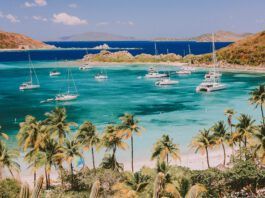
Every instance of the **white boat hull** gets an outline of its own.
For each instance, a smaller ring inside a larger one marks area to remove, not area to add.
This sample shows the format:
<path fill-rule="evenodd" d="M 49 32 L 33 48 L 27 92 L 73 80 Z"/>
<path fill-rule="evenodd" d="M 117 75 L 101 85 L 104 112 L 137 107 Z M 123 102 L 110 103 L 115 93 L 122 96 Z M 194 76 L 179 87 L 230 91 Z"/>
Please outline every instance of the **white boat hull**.
<path fill-rule="evenodd" d="M 71 94 L 68 94 L 64 95 L 60 95 L 56 96 L 55 101 L 68 101 L 77 99 L 78 95 Z"/>
<path fill-rule="evenodd" d="M 228 87 L 224 84 L 221 84 L 218 83 L 214 84 L 210 86 L 208 85 L 209 86 L 205 85 L 200 85 L 197 87 L 196 88 L 196 92 L 212 92 L 222 90 L 227 88 Z"/>
<path fill-rule="evenodd" d="M 191 74 L 191 71 L 187 70 L 183 70 L 175 72 L 180 75 L 187 75 Z"/>
<path fill-rule="evenodd" d="M 49 74 L 52 78 L 52 76 L 58 76 L 62 74 L 59 72 L 54 72 Z"/>
<path fill-rule="evenodd" d="M 23 86 L 22 84 L 19 88 L 19 90 L 30 90 L 40 88 L 40 85 L 29 85 Z"/>
<path fill-rule="evenodd" d="M 179 83 L 179 81 L 169 80 L 162 80 L 155 83 L 155 84 L 159 86 L 174 85 Z"/>
<path fill-rule="evenodd" d="M 161 74 L 155 73 L 157 74 L 146 74 L 145 77 L 148 78 L 164 78 L 169 76 L 166 74 Z"/>

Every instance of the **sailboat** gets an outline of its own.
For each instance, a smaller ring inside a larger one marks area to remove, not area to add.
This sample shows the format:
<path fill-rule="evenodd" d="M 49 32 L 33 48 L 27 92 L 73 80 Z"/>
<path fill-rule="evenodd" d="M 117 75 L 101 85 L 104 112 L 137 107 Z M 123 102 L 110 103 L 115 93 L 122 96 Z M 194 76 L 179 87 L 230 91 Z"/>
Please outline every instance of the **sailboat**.
<path fill-rule="evenodd" d="M 163 74 L 158 72 L 159 71 L 156 71 L 152 66 L 148 71 L 148 73 L 144 76 L 147 78 L 161 78 L 168 77 L 168 74 L 164 73 Z M 159 54 L 157 52 L 156 42 L 154 43 L 155 51 L 155 55 Z"/>
<path fill-rule="evenodd" d="M 60 72 L 55 69 L 54 68 L 51 72 L 50 70 L 49 76 L 50 74 L 50 77 L 58 76 L 61 75 L 61 72 Z"/>
<path fill-rule="evenodd" d="M 182 75 L 188 75 L 192 73 L 192 71 L 195 71 L 195 67 L 194 69 L 191 65 L 191 61 L 189 58 L 189 63 L 188 67 L 183 67 L 180 71 L 176 71 L 177 74 Z M 191 54 L 190 45 L 188 45 L 189 50 L 189 54 Z"/>
<path fill-rule="evenodd" d="M 55 97 L 55 101 L 67 101 L 74 100 L 79 96 L 77 90 L 72 74 L 69 68 L 68 71 L 68 89 L 66 93 L 59 94 Z M 73 83 L 74 87 L 75 90 L 74 93 L 71 93 L 70 90 L 70 77 Z"/>
<path fill-rule="evenodd" d="M 28 90 L 40 88 L 40 86 L 38 78 L 33 65 L 31 59 L 30 54 L 28 55 L 29 61 L 29 71 L 30 81 L 26 82 L 24 82 L 19 86 L 19 90 Z M 35 76 L 36 80 L 36 84 L 34 84 L 33 79 L 33 75 Z"/>
<path fill-rule="evenodd" d="M 214 34 L 212 34 L 212 48 L 213 50 L 212 57 L 214 65 L 214 69 L 212 73 L 213 75 L 210 77 L 205 79 L 200 85 L 196 87 L 196 92 L 204 91 L 209 92 L 221 90 L 226 88 L 227 86 L 224 84 L 220 82 L 220 79 L 221 75 L 218 76 L 220 77 L 216 77 L 218 73 L 216 71 L 216 58 L 215 49 L 214 38 Z"/>
<path fill-rule="evenodd" d="M 85 64 L 79 67 L 79 70 L 85 71 L 93 68 L 87 63 L 85 63 Z M 88 51 L 86 47 L 86 55 L 88 55 Z"/>

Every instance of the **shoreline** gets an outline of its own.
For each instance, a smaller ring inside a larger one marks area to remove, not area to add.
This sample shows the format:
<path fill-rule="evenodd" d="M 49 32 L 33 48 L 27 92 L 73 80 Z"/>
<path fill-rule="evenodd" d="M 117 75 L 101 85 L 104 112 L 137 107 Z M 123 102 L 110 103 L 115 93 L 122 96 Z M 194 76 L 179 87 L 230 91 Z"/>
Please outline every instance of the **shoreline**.
<path fill-rule="evenodd" d="M 74 60 L 72 61 L 67 61 L 71 64 L 75 64 L 78 66 L 84 65 L 85 64 L 89 66 L 102 66 L 100 67 L 107 66 L 120 66 L 124 65 L 128 66 L 133 65 L 144 65 L 149 66 L 151 65 L 156 66 L 175 67 L 181 67 L 185 66 L 190 67 L 187 63 L 179 62 L 91 62 L 80 60 Z M 234 65 L 228 64 L 226 65 L 222 65 L 217 68 L 220 70 L 226 72 L 237 72 L 256 73 L 265 73 L 265 65 L 263 66 L 259 66 L 239 65 Z M 193 67 L 200 69 L 209 69 L 213 68 L 213 64 L 203 64 L 197 65 L 194 64 L 190 66 Z"/>
<path fill-rule="evenodd" d="M 196 153 L 192 151 L 182 152 L 180 154 L 181 160 L 177 160 L 173 161 L 170 157 L 170 165 L 175 166 L 179 166 L 188 168 L 192 170 L 203 170 L 207 169 L 206 156 L 200 153 Z M 14 179 L 22 183 L 27 182 L 32 189 L 33 187 L 33 173 L 31 169 L 28 169 L 28 164 L 23 161 L 23 154 L 18 160 L 19 164 L 21 164 L 21 169 L 20 173 L 14 172 Z M 220 165 L 222 169 L 223 157 L 223 152 L 221 148 L 214 148 L 209 153 L 210 164 L 212 168 L 218 168 Z M 136 171 L 140 171 L 140 169 L 145 167 L 152 168 L 156 168 L 156 160 L 152 161 L 149 159 L 139 159 L 135 158 L 134 167 Z M 52 184 L 55 186 L 60 183 L 59 175 L 57 169 L 56 171 L 53 166 L 50 177 L 51 175 Z M 92 163 L 90 157 L 91 152 L 85 152 L 84 155 L 85 166 L 92 169 Z M 123 162 L 118 155 L 117 160 L 124 165 L 124 171 L 131 171 L 131 162 L 129 161 Z M 226 147 L 227 154 L 226 160 L 228 164 L 232 152 L 230 148 Z M 13 178 L 10 174 L 7 169 L 4 169 L 3 174 L 3 178 Z M 45 174 L 44 169 L 42 168 L 37 171 L 37 177 Z M 68 169 L 67 164 L 65 162 L 64 167 L 67 171 Z M 101 157 L 100 155 L 100 159 L 95 161 L 100 163 Z M 96 163 L 97 168 L 99 165 L 99 163 Z M 229 164 L 225 167 L 229 168 Z"/>

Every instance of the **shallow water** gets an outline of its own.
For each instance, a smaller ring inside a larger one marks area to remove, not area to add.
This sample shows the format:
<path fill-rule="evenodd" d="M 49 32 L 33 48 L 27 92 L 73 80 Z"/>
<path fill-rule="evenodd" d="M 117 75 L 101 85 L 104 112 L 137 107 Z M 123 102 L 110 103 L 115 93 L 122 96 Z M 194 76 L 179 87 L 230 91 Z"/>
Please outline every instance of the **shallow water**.
<path fill-rule="evenodd" d="M 189 76 L 182 76 L 172 75 L 172 79 L 176 79 L 180 81 L 179 85 L 164 87 L 158 87 L 154 85 L 155 81 L 143 78 L 138 79 L 139 75 L 143 77 L 146 73 L 148 67 L 142 65 L 97 67 L 85 72 L 80 71 L 76 66 L 71 68 L 80 97 L 74 101 L 62 103 L 54 103 L 40 104 L 40 101 L 53 97 L 61 91 L 66 90 L 67 86 L 66 82 L 67 74 L 67 69 L 61 66 L 58 70 L 62 72 L 62 76 L 51 78 L 49 76 L 49 71 L 56 66 L 56 62 L 34 62 L 41 85 L 40 89 L 32 91 L 19 91 L 18 88 L 20 84 L 28 78 L 28 72 L 27 62 L 16 62 L 0 63 L 0 124 L 4 130 L 11 136 L 10 144 L 14 146 L 16 143 L 15 136 L 18 129 L 18 123 L 22 121 L 26 115 L 30 114 L 35 116 L 39 119 L 43 119 L 43 114 L 58 105 L 67 107 L 69 121 L 81 123 L 85 120 L 91 120 L 98 128 L 100 132 L 107 123 L 118 122 L 118 118 L 125 112 L 133 113 L 140 119 L 140 123 L 145 129 L 141 137 L 135 137 L 135 151 L 136 159 L 142 159 L 149 158 L 152 146 L 159 137 L 164 133 L 168 133 L 180 146 L 183 151 L 187 151 L 187 146 L 195 134 L 201 129 L 211 126 L 214 122 L 225 118 L 224 113 L 224 109 L 229 108 L 233 108 L 238 112 L 247 113 L 253 115 L 257 120 L 259 117 L 259 111 L 254 109 L 254 107 L 249 105 L 248 100 L 251 89 L 264 82 L 265 78 L 263 74 L 229 73 L 224 73 L 222 79 L 224 83 L 228 84 L 228 89 L 222 91 L 210 93 L 196 93 L 195 88 L 203 78 L 205 71 L 200 70 Z M 106 81 L 100 82 L 94 80 L 94 75 L 101 71 L 106 72 L 110 78 Z M 126 160 L 130 159 L 129 152 L 120 152 L 119 156 Z M 161 66 L 159 70 L 165 70 L 173 72 L 179 68 L 175 67 L 165 67 Z"/>

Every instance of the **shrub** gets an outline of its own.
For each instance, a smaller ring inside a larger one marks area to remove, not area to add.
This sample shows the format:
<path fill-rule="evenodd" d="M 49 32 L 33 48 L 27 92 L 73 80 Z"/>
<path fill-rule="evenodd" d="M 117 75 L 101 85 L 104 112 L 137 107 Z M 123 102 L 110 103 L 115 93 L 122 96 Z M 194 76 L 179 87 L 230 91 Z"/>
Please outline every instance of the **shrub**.
<path fill-rule="evenodd" d="M 11 179 L 5 179 L 1 181 L 0 182 L 0 197 L 7 198 L 17 198 L 19 196 L 20 188 L 20 184 L 17 180 Z"/>

